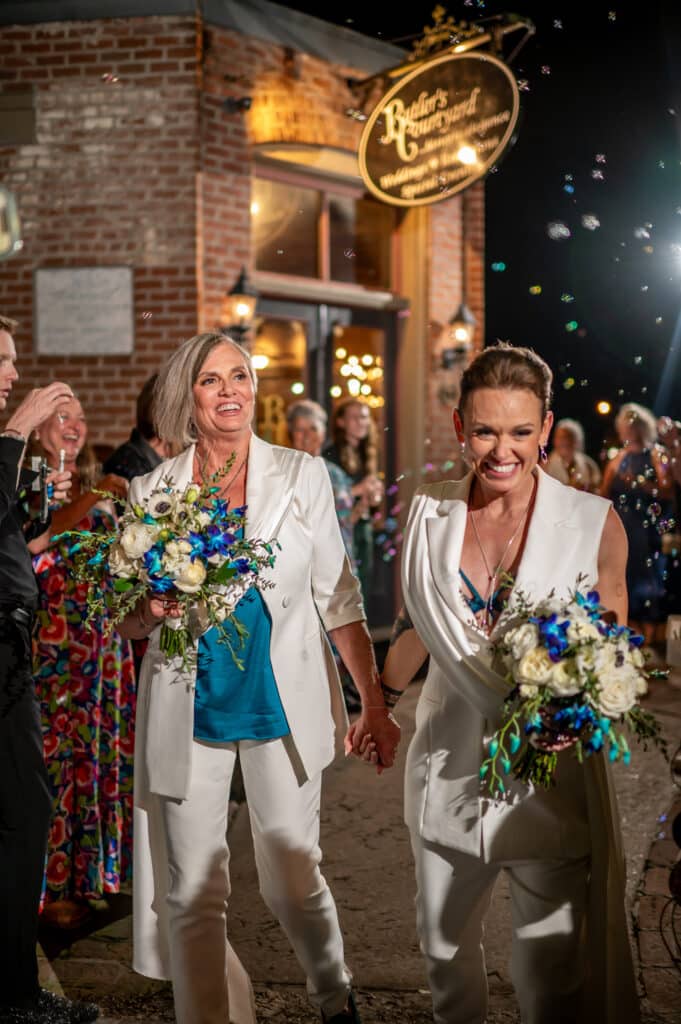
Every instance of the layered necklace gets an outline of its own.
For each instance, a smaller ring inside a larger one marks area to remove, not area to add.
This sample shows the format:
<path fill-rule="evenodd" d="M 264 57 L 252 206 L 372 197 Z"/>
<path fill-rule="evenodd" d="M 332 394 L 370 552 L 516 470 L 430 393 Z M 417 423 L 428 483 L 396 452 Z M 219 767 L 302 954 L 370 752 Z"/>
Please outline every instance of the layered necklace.
<path fill-rule="evenodd" d="M 504 563 L 525 523 L 536 493 L 536 481 L 535 479 L 529 499 L 516 526 L 504 547 L 502 554 L 495 568 L 492 569 L 486 552 L 481 540 L 473 513 L 469 505 L 468 515 L 478 547 L 480 551 L 487 574 L 487 586 L 482 598 L 484 602 L 484 611 L 483 624 L 488 633 L 493 622 L 494 610 L 494 601 L 498 591 L 497 585 L 504 572 Z"/>

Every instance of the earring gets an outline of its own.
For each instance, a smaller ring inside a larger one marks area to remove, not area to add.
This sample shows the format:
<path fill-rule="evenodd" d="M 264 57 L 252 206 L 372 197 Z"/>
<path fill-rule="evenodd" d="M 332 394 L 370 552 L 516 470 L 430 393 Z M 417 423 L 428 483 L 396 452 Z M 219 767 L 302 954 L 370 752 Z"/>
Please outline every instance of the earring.
<path fill-rule="evenodd" d="M 539 458 L 542 463 L 546 463 L 548 461 L 548 457 L 547 452 L 544 446 L 540 444 L 539 447 Z"/>

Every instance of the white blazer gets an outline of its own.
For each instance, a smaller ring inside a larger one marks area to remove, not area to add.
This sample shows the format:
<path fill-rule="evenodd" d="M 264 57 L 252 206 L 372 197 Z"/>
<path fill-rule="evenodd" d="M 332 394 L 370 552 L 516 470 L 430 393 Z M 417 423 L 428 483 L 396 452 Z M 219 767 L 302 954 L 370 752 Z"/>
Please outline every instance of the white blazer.
<path fill-rule="evenodd" d="M 337 670 L 324 632 L 365 618 L 359 584 L 351 570 L 338 525 L 332 489 L 324 461 L 304 453 L 271 445 L 252 435 L 250 443 L 246 500 L 246 537 L 279 540 L 275 566 L 266 576 L 275 586 L 261 591 L 272 620 L 271 658 L 273 670 L 297 755 L 308 778 L 315 776 L 334 758 L 335 741 L 340 744 L 348 724 Z M 142 807 L 149 792 L 182 800 L 187 795 L 190 780 L 193 727 L 195 671 L 186 671 L 179 656 L 170 662 L 159 649 L 160 626 L 152 632 L 140 674 L 136 730 L 136 803 Z M 129 503 L 138 503 L 169 476 L 180 489 L 192 480 L 194 445 L 130 484 Z"/>
<path fill-rule="evenodd" d="M 581 767 L 570 750 L 560 754 L 556 787 L 548 791 L 509 781 L 508 801 L 494 801 L 481 796 L 479 770 L 487 740 L 498 726 L 508 685 L 492 666 L 492 643 L 504 623 L 498 622 L 489 639 L 478 629 L 462 595 L 459 571 L 472 473 L 464 479 L 424 486 L 413 499 L 402 552 L 402 588 L 409 615 L 432 659 L 417 709 L 415 734 L 408 752 L 405 785 L 405 816 L 414 841 L 434 842 L 487 860 L 503 861 L 591 856 L 589 908 L 589 983 L 587 987 L 587 1024 L 622 1024 L 640 1019 L 624 910 L 624 859 L 615 800 L 605 757 L 592 757 Z M 537 495 L 514 588 L 539 601 L 554 590 L 557 597 L 567 597 L 580 572 L 597 584 L 599 545 L 611 502 L 561 484 L 537 468 Z"/>

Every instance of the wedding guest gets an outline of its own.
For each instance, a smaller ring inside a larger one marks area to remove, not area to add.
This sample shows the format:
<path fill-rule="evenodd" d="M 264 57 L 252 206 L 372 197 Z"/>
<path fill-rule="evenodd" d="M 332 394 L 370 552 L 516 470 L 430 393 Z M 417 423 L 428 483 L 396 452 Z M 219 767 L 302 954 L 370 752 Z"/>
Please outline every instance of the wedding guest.
<path fill-rule="evenodd" d="M 129 439 L 117 448 L 103 463 L 103 473 L 113 473 L 129 481 L 135 477 L 148 473 L 172 454 L 165 443 L 159 439 L 156 434 L 152 416 L 154 390 L 159 374 L 154 374 L 147 380 L 138 396 L 136 404 L 136 425 L 132 430 Z"/>
<path fill-rule="evenodd" d="M 121 883 L 130 879 L 132 863 L 132 768 L 135 696 L 133 662 L 129 643 L 114 630 L 107 633 L 106 619 L 99 618 L 86 625 L 86 587 L 74 578 L 69 561 L 60 544 L 46 536 L 35 545 L 34 567 L 40 594 L 38 625 L 35 639 L 36 689 L 40 703 L 44 746 L 53 805 L 46 866 L 43 917 L 49 923 L 65 928 L 76 927 L 94 909 L 105 906 L 106 895 L 119 892 Z M 72 481 L 69 499 L 53 510 L 51 537 L 69 529 L 108 530 L 116 523 L 112 501 L 102 500 L 95 489 L 106 490 L 122 499 L 127 495 L 127 481 L 111 473 L 98 479 L 97 466 L 87 440 L 87 425 L 81 404 L 74 396 L 42 423 L 37 432 L 40 447 L 51 468 L 59 465 L 61 451 Z"/>
<path fill-rule="evenodd" d="M 378 451 L 376 429 L 369 406 L 359 399 L 349 398 L 340 402 L 334 410 L 332 418 L 332 443 L 321 452 L 325 460 L 341 467 L 352 480 L 352 495 L 359 507 L 359 514 L 353 529 L 353 550 L 365 604 L 370 594 L 374 555 L 374 537 L 371 514 L 383 499 L 383 485 L 378 475 Z"/>
<path fill-rule="evenodd" d="M 552 439 L 552 448 L 545 468 L 547 473 L 564 484 L 593 493 L 598 491 L 601 481 L 601 472 L 596 462 L 584 452 L 584 430 L 578 421 L 566 418 L 557 422 L 553 430 Z"/>
<path fill-rule="evenodd" d="M 229 894 L 227 819 L 229 785 L 237 753 L 241 762 L 262 897 L 283 926 L 307 978 L 308 991 L 325 1024 L 359 1022 L 333 896 L 320 872 L 319 815 L 322 771 L 334 755 L 334 733 L 341 741 L 347 720 L 325 630 L 336 645 L 363 699 L 361 722 L 376 743 L 383 763 L 391 766 L 400 734 L 383 701 L 359 590 L 340 536 L 329 477 L 322 461 L 293 450 L 270 445 L 252 434 L 257 379 L 248 352 L 224 335 L 207 333 L 189 339 L 174 352 L 160 374 L 154 416 L 160 437 L 183 453 L 130 484 L 130 503 L 140 503 L 164 478 L 172 477 L 178 489 L 218 474 L 219 495 L 233 507 L 246 507 L 246 536 L 279 540 L 271 588 L 249 591 L 234 611 L 248 631 L 241 672 L 210 628 L 200 639 L 194 665 L 166 658 L 158 646 L 163 618 L 180 615 L 172 600 L 147 599 L 122 625 L 127 636 L 151 636 L 140 679 L 136 764 L 134 967 L 143 974 L 172 980 L 177 1024 L 219 1024 L 254 1021 L 249 982 L 226 938 L 226 905 Z"/>
<path fill-rule="evenodd" d="M 654 414 L 648 409 L 636 403 L 627 403 L 621 407 L 615 419 L 615 424 L 622 446 L 605 467 L 601 493 L 612 500 L 620 515 L 628 538 L 629 550 L 627 573 L 630 625 L 644 636 L 647 644 L 663 643 L 667 611 L 665 582 L 666 558 L 663 553 L 660 533 L 656 527 L 657 522 L 671 513 L 674 489 L 668 456 L 657 442 L 657 424 Z"/>
<path fill-rule="evenodd" d="M 0 1020 L 17 1024 L 84 1024 L 99 1016 L 96 1005 L 73 1002 L 40 987 L 36 954 L 39 903 L 51 809 L 48 781 L 44 762 L 39 718 L 31 672 L 31 633 L 38 596 L 27 543 L 50 529 L 50 521 L 31 523 L 22 493 L 21 465 L 30 433 L 73 398 L 69 385 L 56 381 L 45 387 L 31 390 L 15 411 L 0 434 Z M 13 334 L 18 324 L 8 317 L 0 316 L 0 412 L 4 412 L 18 375 Z M 71 475 L 66 471 L 48 476 L 55 501 L 65 497 Z"/>
<path fill-rule="evenodd" d="M 429 977 L 435 1024 L 469 1024 L 486 1020 L 488 995 L 482 929 L 495 881 L 502 870 L 509 879 L 512 907 L 511 973 L 524 1024 L 573 1024 L 577 1021 L 632 1024 L 640 1019 L 624 903 L 625 871 L 617 809 L 605 757 L 593 757 L 580 764 L 572 751 L 559 752 L 554 787 L 544 790 L 508 776 L 506 799 L 494 800 L 481 793 L 479 771 L 489 738 L 499 726 L 509 685 L 497 669 L 493 645 L 521 596 L 534 604 L 551 594 L 567 600 L 580 574 L 599 591 L 602 603 L 624 624 L 627 616 L 625 531 L 610 502 L 556 482 L 541 469 L 551 425 L 552 372 L 532 350 L 501 344 L 484 350 L 463 373 L 455 429 L 471 472 L 463 479 L 424 485 L 414 497 L 403 544 L 402 581 L 405 606 L 396 623 L 382 681 L 387 703 L 393 706 L 428 653 L 431 661 L 416 713 L 416 731 L 407 755 L 404 806 L 416 864 L 418 931 Z M 355 750 L 380 763 L 357 723 L 347 737 Z"/>
<path fill-rule="evenodd" d="M 310 400 L 303 399 L 293 403 L 287 410 L 287 426 L 292 447 L 315 457 L 320 456 L 326 436 L 327 414 L 319 404 Z M 325 459 L 325 464 L 331 480 L 337 517 L 344 543 L 351 565 L 355 571 L 353 528 L 367 507 L 365 499 L 355 502 L 352 492 L 352 481 L 345 471 L 338 465 Z M 361 710 L 361 701 L 350 675 L 345 668 L 338 653 L 334 650 L 347 710 L 351 713 Z"/>

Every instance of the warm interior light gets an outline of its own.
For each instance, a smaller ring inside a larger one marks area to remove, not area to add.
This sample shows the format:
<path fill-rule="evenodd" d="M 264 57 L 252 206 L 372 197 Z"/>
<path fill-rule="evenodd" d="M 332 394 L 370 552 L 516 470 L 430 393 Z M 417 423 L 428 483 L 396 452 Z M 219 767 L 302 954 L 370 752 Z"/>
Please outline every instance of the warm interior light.
<path fill-rule="evenodd" d="M 340 360 L 345 359 L 347 355 L 347 351 L 344 347 L 340 347 L 335 350 L 335 357 Z"/>
<path fill-rule="evenodd" d="M 252 216 L 256 216 L 260 211 L 260 206 L 259 201 L 255 200 L 250 203 L 250 212 Z"/>
<path fill-rule="evenodd" d="M 363 395 L 370 395 L 372 390 L 370 385 L 366 384 L 362 384 L 360 387 L 360 393 Z"/>
<path fill-rule="evenodd" d="M 344 364 L 340 367 L 339 371 L 342 376 L 347 377 L 352 374 L 352 367 L 348 364 Z"/>
<path fill-rule="evenodd" d="M 262 370 L 266 369 L 270 361 L 268 356 L 263 354 L 254 354 L 252 357 L 252 365 L 255 370 Z"/>
<path fill-rule="evenodd" d="M 239 318 L 244 318 L 248 316 L 250 311 L 250 307 L 248 303 L 244 302 L 237 302 L 235 308 L 236 313 Z"/>
<path fill-rule="evenodd" d="M 364 366 L 371 366 L 374 360 L 372 355 L 368 354 L 364 354 L 361 358 L 361 361 Z"/>
<path fill-rule="evenodd" d="M 467 327 L 463 326 L 458 326 L 454 328 L 453 333 L 454 340 L 464 343 L 468 341 L 470 332 Z"/>
<path fill-rule="evenodd" d="M 341 397 L 342 393 L 341 387 L 337 385 L 332 385 L 329 390 L 330 396 L 336 398 Z"/>
<path fill-rule="evenodd" d="M 597 412 L 601 415 L 608 415 L 611 411 L 611 403 L 606 400 L 602 400 L 597 403 L 596 408 Z"/>
<path fill-rule="evenodd" d="M 293 394 L 298 395 L 303 394 L 305 389 L 303 382 L 294 382 L 291 386 L 290 390 Z"/>
<path fill-rule="evenodd" d="M 359 395 L 361 387 L 359 380 L 355 378 L 349 378 L 347 385 L 349 393 L 353 396 Z"/>

